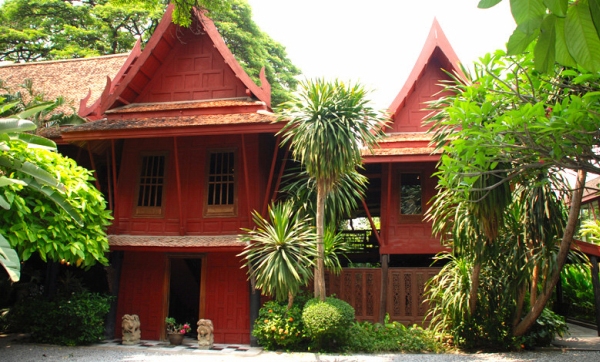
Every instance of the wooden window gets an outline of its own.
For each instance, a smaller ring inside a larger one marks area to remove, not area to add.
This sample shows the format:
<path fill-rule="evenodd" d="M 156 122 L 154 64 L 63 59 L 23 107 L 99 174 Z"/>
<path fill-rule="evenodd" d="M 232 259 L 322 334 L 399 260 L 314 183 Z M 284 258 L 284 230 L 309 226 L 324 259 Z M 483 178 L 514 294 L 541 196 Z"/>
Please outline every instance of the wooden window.
<path fill-rule="evenodd" d="M 165 179 L 165 168 L 166 155 L 142 155 L 141 162 L 139 184 L 137 202 L 135 211 L 137 216 L 161 216 L 163 213 L 163 203 Z"/>
<path fill-rule="evenodd" d="M 420 215 L 423 213 L 422 200 L 422 193 L 423 193 L 420 174 L 416 173 L 402 173 L 400 179 L 401 188 L 400 199 L 400 213 L 403 215 Z"/>
<path fill-rule="evenodd" d="M 232 150 L 220 150 L 218 151 L 209 151 L 208 155 L 207 170 L 207 183 L 205 209 L 205 216 L 236 216 L 237 195 L 236 190 L 236 181 L 235 152 Z"/>

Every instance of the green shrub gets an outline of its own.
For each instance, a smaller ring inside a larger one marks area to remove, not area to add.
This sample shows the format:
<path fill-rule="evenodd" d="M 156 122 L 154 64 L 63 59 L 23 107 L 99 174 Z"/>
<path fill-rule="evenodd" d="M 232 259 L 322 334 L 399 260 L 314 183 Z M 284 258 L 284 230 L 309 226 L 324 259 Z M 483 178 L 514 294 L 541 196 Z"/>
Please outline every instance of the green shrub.
<path fill-rule="evenodd" d="M 70 296 L 61 296 L 54 299 L 48 300 L 38 296 L 26 299 L 14 306 L 9 313 L 8 318 L 10 331 L 30 333 L 32 341 L 36 342 L 65 345 L 83 345 L 93 343 L 103 339 L 105 318 L 110 308 L 110 298 L 89 292 L 74 293 Z"/>
<path fill-rule="evenodd" d="M 563 317 L 558 315 L 547 308 L 545 308 L 540 316 L 525 336 L 523 343 L 526 348 L 548 346 L 556 336 L 563 336 L 567 331 L 568 327 Z"/>
<path fill-rule="evenodd" d="M 579 264 L 573 264 L 565 265 L 561 273 L 561 281 L 563 289 L 563 295 L 566 302 L 569 306 L 569 315 L 577 319 L 584 320 L 590 322 L 595 323 L 595 316 L 594 297 L 591 276 L 591 269 L 590 264 Z"/>
<path fill-rule="evenodd" d="M 311 348 L 324 349 L 336 348 L 344 345 L 347 341 L 347 334 L 352 323 L 355 317 L 355 312 L 352 306 L 342 300 L 332 297 L 328 297 L 324 302 L 317 299 L 312 299 L 307 302 L 302 313 L 302 319 L 307 337 L 311 340 Z M 323 343 L 327 340 L 327 344 Z"/>
<path fill-rule="evenodd" d="M 302 320 L 302 312 L 300 303 L 295 303 L 289 311 L 287 308 L 287 303 L 274 301 L 269 301 L 260 308 L 258 317 L 255 322 L 252 334 L 256 337 L 259 344 L 268 350 L 275 350 L 279 349 L 292 350 L 305 350 L 306 340 Z"/>
<path fill-rule="evenodd" d="M 384 352 L 438 352 L 443 350 L 441 343 L 437 342 L 432 332 L 417 326 L 407 327 L 400 323 L 396 322 L 389 322 L 389 315 L 387 315 L 385 324 L 362 322 L 357 322 L 353 323 L 350 329 L 349 338 L 346 347 L 348 351 L 357 352 L 377 353 Z"/>

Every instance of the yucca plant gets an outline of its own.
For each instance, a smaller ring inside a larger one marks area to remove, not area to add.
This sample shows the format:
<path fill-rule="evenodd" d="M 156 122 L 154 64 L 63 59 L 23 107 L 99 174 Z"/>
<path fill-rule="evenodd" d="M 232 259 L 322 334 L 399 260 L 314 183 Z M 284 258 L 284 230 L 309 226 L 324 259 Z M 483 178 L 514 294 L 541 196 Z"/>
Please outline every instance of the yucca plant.
<path fill-rule="evenodd" d="M 312 227 L 310 218 L 303 216 L 295 210 L 290 202 L 270 204 L 268 211 L 269 219 L 265 219 L 257 212 L 253 211 L 253 219 L 256 229 L 242 229 L 246 232 L 238 238 L 247 243 L 245 250 L 240 254 L 245 260 L 243 265 L 247 267 L 250 278 L 254 278 L 256 282 L 255 287 L 262 290 L 263 294 L 273 296 L 278 300 L 282 301 L 288 298 L 288 307 L 292 306 L 294 297 L 299 291 L 301 287 L 307 285 L 312 276 L 312 271 L 314 256 L 314 241 L 315 235 Z"/>
<path fill-rule="evenodd" d="M 386 117 L 369 106 L 365 89 L 357 84 L 347 84 L 338 80 L 328 82 L 322 79 L 301 83 L 301 90 L 293 99 L 282 104 L 280 120 L 287 123 L 282 130 L 282 145 L 290 144 L 292 157 L 302 165 L 308 174 L 315 182 L 317 191 L 316 212 L 317 255 L 314 284 L 315 297 L 324 300 L 326 295 L 324 273 L 324 248 L 323 241 L 325 225 L 324 216 L 326 199 L 335 185 L 344 175 L 354 172 L 362 160 L 362 148 L 374 148 L 378 139 L 382 134 L 387 121 Z"/>

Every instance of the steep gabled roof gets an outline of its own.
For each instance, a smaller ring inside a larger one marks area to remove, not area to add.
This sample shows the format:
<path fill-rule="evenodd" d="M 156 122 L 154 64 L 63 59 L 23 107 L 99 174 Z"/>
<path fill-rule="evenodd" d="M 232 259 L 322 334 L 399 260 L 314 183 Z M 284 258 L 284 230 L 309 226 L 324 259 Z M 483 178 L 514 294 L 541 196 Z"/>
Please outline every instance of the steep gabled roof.
<path fill-rule="evenodd" d="M 426 133 L 422 123 L 423 118 L 429 112 L 425 110 L 426 102 L 435 98 L 440 90 L 439 83 L 444 79 L 448 79 L 448 75 L 443 73 L 441 69 L 450 72 L 456 72 L 461 75 L 458 58 L 440 27 L 438 21 L 434 19 L 431 29 L 417 61 L 404 85 L 388 109 L 392 122 L 383 139 L 378 142 L 380 147 L 371 151 L 363 150 L 363 162 L 368 163 L 399 162 L 429 162 L 438 160 L 440 155 L 430 144 L 431 135 Z"/>
<path fill-rule="evenodd" d="M 438 58 L 446 71 L 462 73 L 458 64 L 460 63 L 457 56 L 441 28 L 436 18 L 433 23 L 426 41 L 417 61 L 404 85 L 388 109 L 388 113 L 393 116 L 397 114 L 404 104 L 406 99 L 414 88 L 416 84 L 423 74 L 427 67 L 427 65 L 433 58 Z"/>
<path fill-rule="evenodd" d="M 107 56 L 73 59 L 12 64 L 0 66 L 0 79 L 14 91 L 22 90 L 18 87 L 23 83 L 25 79 L 32 79 L 34 90 L 43 93 L 47 99 L 55 99 L 60 96 L 64 97 L 69 105 L 77 108 L 81 99 L 89 92 L 91 98 L 95 99 L 99 97 L 105 87 L 107 77 L 114 77 L 120 69 L 128 55 L 124 54 Z"/>
<path fill-rule="evenodd" d="M 246 89 L 244 96 L 253 97 L 261 101 L 270 109 L 270 86 L 264 76 L 264 72 L 261 72 L 261 79 L 262 87 L 257 86 L 237 62 L 213 23 L 203 12 L 194 8 L 192 12 L 192 24 L 191 29 L 183 29 L 172 22 L 173 5 L 171 4 L 144 49 L 128 67 L 122 78 L 117 80 L 116 84 L 107 83 L 106 88 L 94 113 L 103 115 L 106 111 L 139 102 L 140 96 L 147 92 L 147 87 L 164 64 L 172 59 L 172 51 L 179 45 L 178 50 L 182 52 L 181 41 L 178 37 L 184 32 L 193 32 L 201 36 L 205 34 L 209 37 L 213 47 L 218 51 L 225 64 Z M 182 100 L 193 100 L 191 99 L 178 99 Z"/>

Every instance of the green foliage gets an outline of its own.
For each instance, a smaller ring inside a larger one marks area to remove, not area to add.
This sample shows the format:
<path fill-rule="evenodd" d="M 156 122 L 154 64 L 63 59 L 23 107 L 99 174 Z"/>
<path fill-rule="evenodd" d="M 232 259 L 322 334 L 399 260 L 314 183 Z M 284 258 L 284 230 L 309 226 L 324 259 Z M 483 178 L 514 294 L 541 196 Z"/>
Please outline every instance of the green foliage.
<path fill-rule="evenodd" d="M 287 123 L 280 132 L 282 136 L 282 143 L 291 145 L 293 159 L 300 162 L 310 177 L 318 182 L 325 182 L 328 193 L 343 176 L 353 173 L 362 161 L 361 150 L 365 147 L 372 150 L 382 133 L 387 121 L 382 114 L 368 106 L 367 92 L 360 84 L 347 84 L 338 80 L 329 83 L 323 79 L 302 82 L 300 93 L 290 101 L 281 105 L 280 120 Z"/>
<path fill-rule="evenodd" d="M 208 15 L 214 20 L 217 28 L 228 46 L 240 64 L 255 82 L 259 84 L 259 72 L 264 66 L 267 79 L 271 85 L 272 99 L 272 105 L 276 106 L 291 99 L 291 93 L 296 90 L 298 82 L 296 76 L 300 74 L 300 70 L 293 64 L 288 57 L 284 46 L 272 39 L 268 34 L 264 33 L 252 19 L 251 7 L 246 0 L 229 0 L 226 5 L 215 9 L 207 6 L 211 10 Z"/>
<path fill-rule="evenodd" d="M 589 263 L 582 264 L 578 263 L 566 265 L 561 272 L 561 280 L 565 302 L 569 304 L 569 315 L 579 319 L 595 323 L 595 302 L 591 274 L 591 267 Z"/>
<path fill-rule="evenodd" d="M 147 40 L 162 17 L 168 2 L 161 0 L 105 0 L 95 1 L 85 0 L 76 4 L 61 0 L 6 0 L 0 7 L 0 60 L 25 61 L 78 58 L 129 52 L 137 39 Z M 194 5 L 209 9 L 209 13 L 233 54 L 244 69 L 256 83 L 260 83 L 259 76 L 261 68 L 265 67 L 266 76 L 272 87 L 272 104 L 277 105 L 290 99 L 290 95 L 297 87 L 296 77 L 301 71 L 290 61 L 283 46 L 261 31 L 252 19 L 251 8 L 245 0 L 172 0 L 175 5 L 173 16 L 174 23 L 187 27 L 191 25 L 191 10 Z"/>
<path fill-rule="evenodd" d="M 579 233 L 582 237 L 582 240 L 598 245 L 600 245 L 600 221 L 591 219 L 583 221 L 580 228 Z"/>
<path fill-rule="evenodd" d="M 336 348 L 343 345 L 347 342 L 349 328 L 354 320 L 355 316 L 355 311 L 347 302 L 333 297 L 327 297 L 324 302 L 316 298 L 308 301 L 304 307 L 302 314 L 302 321 L 304 325 L 306 335 L 311 341 L 311 348 L 318 350 Z"/>
<path fill-rule="evenodd" d="M 75 163 L 53 152 L 56 148 L 53 141 L 24 132 L 36 129 L 35 123 L 23 118 L 34 116 L 51 106 L 48 102 L 23 107 L 19 110 L 20 100 L 5 103 L 5 98 L 0 98 L 0 118 L 0 126 L 0 207 L 6 211 L 0 214 L 0 218 L 3 222 L 0 226 L 0 263 L 7 271 L 11 280 L 18 281 L 20 277 L 19 259 L 15 249 L 25 261 L 33 252 L 38 251 L 43 258 L 48 255 L 70 263 L 86 266 L 92 265 L 97 261 L 106 262 L 104 252 L 108 247 L 104 229 L 111 217 L 105 210 L 103 198 L 98 191 L 88 185 L 89 172 L 83 176 L 84 168 L 72 173 Z M 55 212 L 57 217 L 62 216 L 62 222 L 53 225 L 51 220 L 47 223 L 38 216 L 40 212 Z M 83 235 L 73 222 L 84 227 L 84 219 L 79 211 L 90 212 L 85 218 L 90 222 L 84 231 L 90 231 L 90 235 Z M 55 243 L 56 231 L 51 229 L 58 226 L 66 228 L 62 231 L 68 238 Z M 71 254 L 77 254 L 77 258 L 71 258 L 62 243 L 69 243 Z M 86 240 L 86 248 L 82 249 L 80 243 L 76 243 L 78 238 Z M 90 197 L 92 200 L 82 200 L 76 196 L 83 198 Z M 27 204 L 27 198 L 32 204 L 30 208 Z M 65 183 L 72 189 L 67 191 Z M 35 243 L 28 245 L 25 240 Z M 72 197 L 71 203 L 66 199 Z M 36 231 L 35 224 L 40 225 Z"/>
<path fill-rule="evenodd" d="M 84 345 L 94 343 L 103 339 L 104 331 L 104 320 L 110 308 L 110 298 L 96 294 L 84 292 L 70 295 L 64 295 L 52 300 L 48 300 L 38 297 L 28 298 L 17 304 L 11 309 L 8 316 L 10 331 L 30 333 L 32 341 L 40 343 L 46 343 L 73 346 L 74 345 Z"/>
<path fill-rule="evenodd" d="M 297 294 L 302 286 L 307 285 L 312 275 L 311 268 L 313 264 L 314 234 L 308 217 L 303 217 L 293 207 L 290 202 L 273 204 L 268 209 L 269 220 L 265 219 L 257 212 L 253 211 L 253 220 L 258 229 L 242 229 L 247 233 L 238 237 L 247 244 L 245 250 L 239 255 L 245 258 L 244 264 L 248 269 L 249 276 L 256 279 L 256 288 L 261 289 L 264 294 L 274 296 L 280 301 Z"/>
<path fill-rule="evenodd" d="M 85 0 L 76 4 L 60 0 L 6 0 L 0 8 L 0 60 L 26 61 L 76 58 L 129 52 L 138 37 L 147 37 L 157 24 L 164 10 L 164 4 L 158 0 L 142 6 L 133 2 L 122 2 L 117 5 L 112 0 L 89 1 Z"/>
<path fill-rule="evenodd" d="M 426 352 L 440 352 L 445 349 L 440 342 L 436 341 L 435 335 L 430 331 L 417 326 L 407 327 L 400 323 L 389 321 L 389 315 L 386 315 L 386 319 L 384 324 L 365 322 L 354 322 L 350 328 L 346 350 L 353 352 L 380 353 L 393 352 L 421 353 Z"/>
<path fill-rule="evenodd" d="M 289 310 L 286 304 L 275 301 L 269 301 L 260 308 L 258 318 L 255 322 L 252 334 L 256 337 L 259 344 L 268 350 L 273 350 L 282 349 L 294 351 L 305 350 L 307 341 L 304 333 L 304 329 L 302 321 L 302 303 L 295 303 Z"/>
<path fill-rule="evenodd" d="M 507 50 L 509 54 L 515 55 L 525 52 L 531 42 L 535 43 L 535 68 L 542 72 L 549 73 L 553 71 L 555 61 L 565 66 L 572 67 L 579 66 L 591 72 L 596 72 L 600 70 L 600 3 L 596 0 L 569 1 L 565 0 L 510 0 L 511 10 L 517 26 L 507 43 Z M 489 8 L 494 6 L 502 0 L 479 0 L 479 8 Z"/>
<path fill-rule="evenodd" d="M 18 158 L 31 163 L 56 176 L 58 181 L 65 187 L 64 197 L 66 204 L 62 205 L 52 200 L 54 193 L 46 194 L 50 198 L 40 197 L 39 191 L 30 187 L 25 188 L 20 185 L 9 185 L 1 190 L 5 198 L 12 200 L 11 208 L 0 214 L 0 231 L 17 251 L 23 260 L 27 260 L 33 253 L 38 253 L 44 261 L 49 260 L 60 261 L 80 267 L 89 267 L 97 262 L 108 263 L 105 254 L 108 250 L 108 241 L 106 235 L 106 229 L 111 220 L 110 211 L 106 210 L 106 203 L 101 193 L 90 184 L 92 180 L 91 172 L 82 167 L 76 165 L 75 161 L 48 150 L 26 148 L 23 144 L 11 143 L 11 152 Z M 74 224 L 71 212 L 66 212 L 65 207 L 73 208 L 80 217 L 81 223 L 80 227 Z M 28 185 L 33 184 L 26 174 L 16 171 L 12 176 L 19 179 L 28 180 Z"/>
<path fill-rule="evenodd" d="M 542 313 L 533 326 L 523 338 L 523 343 L 526 348 L 536 347 L 549 346 L 556 336 L 562 337 L 567 333 L 568 327 L 563 316 L 558 315 L 547 308 L 545 308 Z"/>

